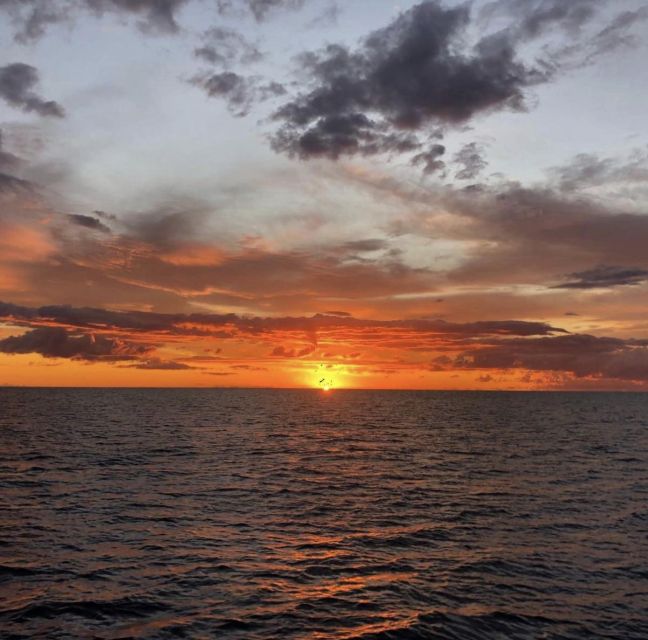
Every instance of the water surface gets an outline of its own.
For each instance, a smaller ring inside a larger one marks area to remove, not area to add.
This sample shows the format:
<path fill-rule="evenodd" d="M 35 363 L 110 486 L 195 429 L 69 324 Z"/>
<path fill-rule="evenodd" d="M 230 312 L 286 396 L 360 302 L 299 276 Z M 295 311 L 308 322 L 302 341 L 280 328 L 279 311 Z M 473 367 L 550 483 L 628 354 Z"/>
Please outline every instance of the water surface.
<path fill-rule="evenodd" d="M 648 639 L 648 394 L 434 393 L 421 392 L 222 390 L 73 390 L 5 389 L 0 391 L 0 637 L 33 638 L 419 639 Z"/>

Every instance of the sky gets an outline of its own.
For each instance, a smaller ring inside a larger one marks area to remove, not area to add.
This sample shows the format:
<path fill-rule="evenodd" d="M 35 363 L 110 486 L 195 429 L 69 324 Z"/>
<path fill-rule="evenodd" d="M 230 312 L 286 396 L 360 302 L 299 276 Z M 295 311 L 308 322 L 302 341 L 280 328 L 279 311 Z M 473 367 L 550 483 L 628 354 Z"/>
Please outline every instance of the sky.
<path fill-rule="evenodd" d="M 645 69 L 648 39 L 648 2 L 637 0 L 424 0 L 0 0 L 0 348 L 0 385 L 75 386 L 229 386 L 440 389 L 648 390 L 648 88 Z"/>

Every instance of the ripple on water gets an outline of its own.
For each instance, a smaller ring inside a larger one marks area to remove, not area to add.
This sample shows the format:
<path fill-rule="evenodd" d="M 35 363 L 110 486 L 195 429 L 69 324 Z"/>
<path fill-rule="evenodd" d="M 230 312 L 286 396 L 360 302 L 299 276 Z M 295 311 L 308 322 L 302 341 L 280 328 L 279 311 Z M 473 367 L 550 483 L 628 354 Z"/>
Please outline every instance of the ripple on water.
<path fill-rule="evenodd" d="M 643 559 L 648 557 L 648 395 L 636 394 L 511 394 L 337 391 L 326 396 L 309 391 L 217 390 L 4 390 L 0 390 L 0 634 L 1 638 L 182 638 L 382 640 L 599 639 L 648 639 L 648 576 Z"/>

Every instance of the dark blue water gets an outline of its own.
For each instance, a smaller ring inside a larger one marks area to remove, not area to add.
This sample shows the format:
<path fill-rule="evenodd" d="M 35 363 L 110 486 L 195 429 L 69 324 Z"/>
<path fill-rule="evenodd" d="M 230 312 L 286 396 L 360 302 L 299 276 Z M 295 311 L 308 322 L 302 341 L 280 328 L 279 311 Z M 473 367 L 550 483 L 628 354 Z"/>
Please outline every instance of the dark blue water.
<path fill-rule="evenodd" d="M 648 394 L 427 393 L 423 392 L 204 390 L 0 390 L 0 637 L 4 638 L 48 638 L 419 639 L 648 639 Z"/>

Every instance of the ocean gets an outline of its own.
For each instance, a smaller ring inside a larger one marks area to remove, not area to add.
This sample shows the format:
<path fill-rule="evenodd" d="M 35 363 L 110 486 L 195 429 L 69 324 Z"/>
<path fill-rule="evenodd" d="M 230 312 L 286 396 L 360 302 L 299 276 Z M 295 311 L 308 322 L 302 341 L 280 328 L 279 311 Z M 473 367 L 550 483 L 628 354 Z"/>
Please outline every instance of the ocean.
<path fill-rule="evenodd" d="M 0 636 L 5 640 L 24 638 L 166 638 L 399 640 L 404 639 L 648 639 L 648 393 L 522 393 L 201 389 L 188 390 L 0 389 Z"/>

